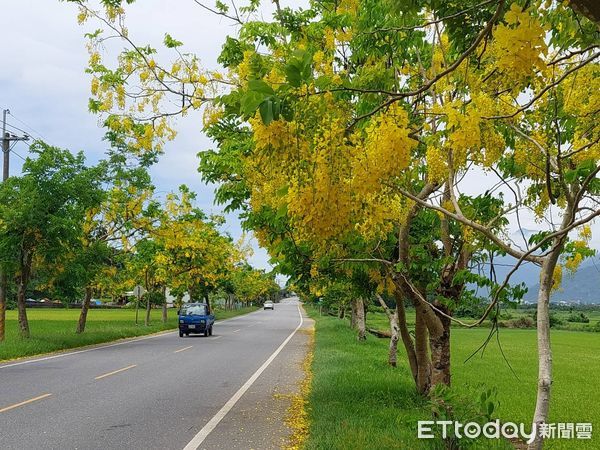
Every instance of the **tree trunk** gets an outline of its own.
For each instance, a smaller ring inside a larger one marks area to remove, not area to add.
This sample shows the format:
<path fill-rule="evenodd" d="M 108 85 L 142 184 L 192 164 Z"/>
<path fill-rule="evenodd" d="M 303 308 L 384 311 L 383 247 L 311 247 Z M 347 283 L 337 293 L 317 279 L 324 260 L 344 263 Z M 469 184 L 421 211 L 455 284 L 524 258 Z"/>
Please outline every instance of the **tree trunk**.
<path fill-rule="evenodd" d="M 26 310 L 26 292 L 28 285 L 31 266 L 29 258 L 28 252 L 24 251 L 21 255 L 20 264 L 20 270 L 17 297 L 18 320 L 21 338 L 30 338 L 30 333 L 28 320 Z"/>
<path fill-rule="evenodd" d="M 431 379 L 431 385 L 444 384 L 449 386 L 451 381 L 450 342 L 450 320 L 444 317 L 440 317 L 443 326 L 443 330 L 441 334 L 435 334 L 430 333 L 430 345 L 432 366 Z"/>
<path fill-rule="evenodd" d="M 89 309 L 93 291 L 91 287 L 87 286 L 85 289 L 85 295 L 84 300 L 82 303 L 80 314 L 76 331 L 77 334 L 80 334 L 84 332 L 86 324 L 88 311 Z"/>
<path fill-rule="evenodd" d="M 357 313 L 356 300 L 354 299 L 352 300 L 351 301 L 351 310 L 350 325 L 352 329 L 356 329 L 357 327 Z"/>
<path fill-rule="evenodd" d="M 26 291 L 27 285 L 25 281 L 21 280 L 18 286 L 17 300 L 18 316 L 18 320 L 20 332 L 21 337 L 26 338 L 30 338 L 30 333 L 26 310 Z"/>
<path fill-rule="evenodd" d="M 401 338 L 405 348 L 414 381 L 417 383 L 418 370 L 418 366 L 414 342 L 407 327 L 406 318 L 406 313 L 403 298 L 397 290 L 395 294 L 396 298 L 396 310 Z"/>
<path fill-rule="evenodd" d="M 163 324 L 166 324 L 168 320 L 167 309 L 167 307 L 166 286 L 163 286 L 162 291 L 163 300 L 162 309 L 162 318 Z"/>
<path fill-rule="evenodd" d="M 344 306 L 343 304 L 339 306 L 338 311 L 338 318 L 340 319 L 344 319 L 345 315 L 345 304 Z"/>
<path fill-rule="evenodd" d="M 570 0 L 569 4 L 576 12 L 586 16 L 589 19 L 594 22 L 600 27 L 600 4 L 595 0 Z"/>
<path fill-rule="evenodd" d="M 397 316 L 395 312 L 389 316 L 390 324 L 391 337 L 390 339 L 388 357 L 388 363 L 393 367 L 397 367 L 397 349 L 399 338 L 399 329 Z"/>
<path fill-rule="evenodd" d="M 390 327 L 390 339 L 388 357 L 388 364 L 393 367 L 397 367 L 397 346 L 399 338 L 399 328 L 397 310 L 391 311 L 383 299 L 379 294 L 376 294 L 377 299 L 384 310 L 388 318 Z"/>
<path fill-rule="evenodd" d="M 417 389 L 420 394 L 426 394 L 429 392 L 431 379 L 431 362 L 428 353 L 428 333 L 425 321 L 421 308 L 417 307 L 416 310 L 415 337 L 415 348 L 417 364 Z"/>
<path fill-rule="evenodd" d="M 147 292 L 146 297 L 146 307 L 145 322 L 145 326 L 149 326 L 150 324 L 151 303 L 149 292 Z"/>
<path fill-rule="evenodd" d="M 3 270 L 0 274 L 0 342 L 4 341 L 5 337 L 5 332 L 6 310 L 7 288 L 7 278 L 6 274 Z"/>
<path fill-rule="evenodd" d="M 549 411 L 550 395 L 552 379 L 552 356 L 550 340 L 549 301 L 553 283 L 553 276 L 562 248 L 554 247 L 552 253 L 547 256 L 542 265 L 540 277 L 540 287 L 538 293 L 537 316 L 538 371 L 538 384 L 536 404 L 532 427 L 535 427 L 538 431 L 534 440 L 528 447 L 529 450 L 538 450 L 542 448 L 543 441 L 540 435 L 539 428 L 541 423 L 546 423 Z"/>
<path fill-rule="evenodd" d="M 364 301 L 361 297 L 356 300 L 356 325 L 358 333 L 356 338 L 360 341 L 366 340 L 366 335 L 365 312 Z"/>

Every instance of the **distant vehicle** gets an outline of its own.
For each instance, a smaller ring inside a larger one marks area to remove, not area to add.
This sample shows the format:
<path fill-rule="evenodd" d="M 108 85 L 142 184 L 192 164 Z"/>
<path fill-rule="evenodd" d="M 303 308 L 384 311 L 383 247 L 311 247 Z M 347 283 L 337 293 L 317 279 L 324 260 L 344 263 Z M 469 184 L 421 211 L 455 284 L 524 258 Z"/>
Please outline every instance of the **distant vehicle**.
<path fill-rule="evenodd" d="M 271 301 L 266 301 L 263 306 L 264 310 L 269 309 L 274 310 L 274 303 Z"/>
<path fill-rule="evenodd" d="M 90 303 L 94 305 L 103 305 L 102 301 L 98 299 L 91 299 Z"/>
<path fill-rule="evenodd" d="M 215 319 L 207 303 L 187 303 L 178 311 L 179 335 L 182 338 L 184 334 L 188 337 L 190 333 L 202 333 L 206 336 L 212 335 Z"/>

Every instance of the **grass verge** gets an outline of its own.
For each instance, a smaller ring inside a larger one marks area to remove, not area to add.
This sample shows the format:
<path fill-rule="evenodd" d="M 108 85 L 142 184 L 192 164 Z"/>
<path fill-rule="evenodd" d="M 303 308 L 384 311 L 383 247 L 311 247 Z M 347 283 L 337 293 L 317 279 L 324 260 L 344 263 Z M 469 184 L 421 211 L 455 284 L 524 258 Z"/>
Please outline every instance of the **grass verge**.
<path fill-rule="evenodd" d="M 79 314 L 79 309 L 31 309 L 27 311 L 30 326 L 31 338 L 23 339 L 19 337 L 18 332 L 17 311 L 7 311 L 6 332 L 5 341 L 0 343 L 0 361 L 8 360 L 113 341 L 125 338 L 135 337 L 177 328 L 177 315 L 174 309 L 169 310 L 167 324 L 162 324 L 162 312 L 157 309 L 151 311 L 151 324 L 147 327 L 143 326 L 145 311 L 139 311 L 139 324 L 135 325 L 135 311 L 131 309 L 91 309 L 88 314 L 86 329 L 83 334 L 77 335 L 75 331 Z M 233 311 L 215 310 L 216 320 L 224 320 L 239 315 L 255 311 L 259 307 L 248 307 Z"/>
<path fill-rule="evenodd" d="M 307 311 L 316 321 L 316 329 L 312 387 L 309 397 L 309 435 L 305 448 L 310 449 L 430 449 L 444 448 L 440 441 L 417 440 L 417 420 L 433 420 L 427 401 L 416 394 L 402 346 L 399 346 L 399 367 L 394 369 L 386 365 L 388 340 L 369 336 L 366 342 L 358 343 L 347 322 L 331 317 L 319 317 L 318 311 L 306 307 Z M 496 386 L 500 405 L 493 415 L 504 422 L 529 423 L 535 405 L 537 366 L 535 330 L 504 329 L 500 331 L 500 341 L 507 358 L 516 372 L 516 377 L 504 360 L 496 342 L 492 342 L 483 357 L 478 356 L 465 363 L 465 359 L 480 346 L 489 331 L 485 329 L 456 329 L 452 330 L 453 391 L 462 396 L 472 395 L 474 389 Z M 555 367 L 550 422 L 592 422 L 595 428 L 600 427 L 600 396 L 594 382 L 600 362 L 600 340 L 596 334 L 558 330 L 551 332 Z M 600 448 L 600 431 L 593 430 L 593 440 L 563 439 L 548 440 L 545 448 L 556 449 Z M 506 441 L 486 440 L 472 443 L 470 448 L 511 448 Z"/>

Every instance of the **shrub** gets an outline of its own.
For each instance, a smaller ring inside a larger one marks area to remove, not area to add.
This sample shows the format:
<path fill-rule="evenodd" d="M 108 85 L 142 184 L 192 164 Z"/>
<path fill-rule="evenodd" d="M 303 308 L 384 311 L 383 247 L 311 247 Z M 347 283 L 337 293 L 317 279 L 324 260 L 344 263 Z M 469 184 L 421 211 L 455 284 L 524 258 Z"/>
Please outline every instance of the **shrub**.
<path fill-rule="evenodd" d="M 583 313 L 574 313 L 570 315 L 569 315 L 567 319 L 568 322 L 583 323 L 589 323 L 590 319 Z"/>
<path fill-rule="evenodd" d="M 549 323 L 551 328 L 564 324 L 564 320 L 560 319 L 556 314 L 551 312 L 549 316 Z M 537 309 L 533 314 L 533 321 L 537 322 Z"/>
<path fill-rule="evenodd" d="M 535 323 L 533 319 L 529 317 L 525 316 L 524 316 L 517 319 L 510 320 L 505 323 L 506 327 L 511 328 L 521 328 L 519 329 L 535 328 Z"/>

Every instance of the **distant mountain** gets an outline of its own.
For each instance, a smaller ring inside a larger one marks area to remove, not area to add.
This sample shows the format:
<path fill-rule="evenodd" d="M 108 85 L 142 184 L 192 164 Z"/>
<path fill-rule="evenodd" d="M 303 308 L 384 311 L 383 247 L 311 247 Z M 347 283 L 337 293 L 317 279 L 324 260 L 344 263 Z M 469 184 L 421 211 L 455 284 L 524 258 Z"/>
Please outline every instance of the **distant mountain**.
<path fill-rule="evenodd" d="M 575 274 L 571 275 L 566 271 L 563 270 L 563 278 L 561 288 L 551 294 L 551 301 L 554 302 L 564 301 L 569 302 L 578 301 L 582 303 L 595 303 L 600 304 L 600 265 L 589 262 L 580 268 Z M 523 299 L 529 302 L 536 302 L 539 286 L 539 282 L 529 286 L 528 292 Z"/>
<path fill-rule="evenodd" d="M 600 303 L 600 259 L 596 257 L 584 261 L 577 272 L 572 275 L 567 271 L 563 269 L 563 277 L 561 289 L 551 294 L 551 301 L 555 302 L 564 301 L 578 301 L 582 303 Z M 540 268 L 534 264 L 525 262 L 519 268 L 510 278 L 510 285 L 523 283 L 528 287 L 528 291 L 523 300 L 529 302 L 536 303 L 539 286 L 539 280 Z M 503 257 L 496 257 L 494 261 L 497 281 L 501 283 L 516 263 L 516 259 L 508 255 Z M 480 295 L 485 295 L 485 290 L 479 289 Z"/>

